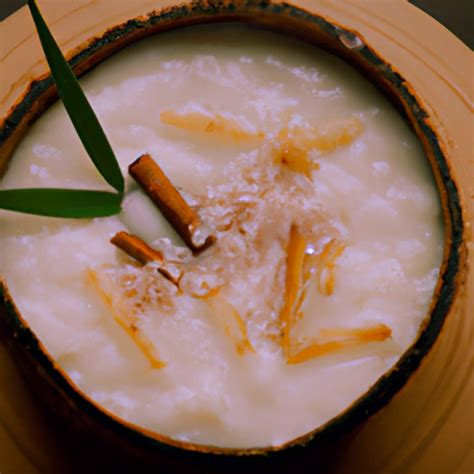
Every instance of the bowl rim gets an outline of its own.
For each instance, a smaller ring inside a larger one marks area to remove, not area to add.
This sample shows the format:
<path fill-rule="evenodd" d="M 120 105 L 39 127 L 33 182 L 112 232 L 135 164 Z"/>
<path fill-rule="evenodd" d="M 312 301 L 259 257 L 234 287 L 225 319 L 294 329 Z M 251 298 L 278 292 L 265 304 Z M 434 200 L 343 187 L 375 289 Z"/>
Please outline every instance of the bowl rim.
<path fill-rule="evenodd" d="M 414 341 L 393 367 L 374 382 L 368 390 L 337 415 L 311 431 L 277 446 L 246 448 L 227 448 L 183 442 L 128 422 L 113 414 L 82 392 L 54 360 L 17 309 L 4 280 L 0 277 L 0 322 L 21 346 L 23 351 L 43 368 L 47 379 L 83 413 L 132 441 L 155 447 L 225 455 L 251 455 L 278 452 L 295 446 L 332 438 L 354 427 L 386 405 L 416 371 L 438 337 L 467 273 L 466 227 L 462 200 L 448 159 L 449 155 L 420 97 L 394 66 L 373 49 L 361 34 L 329 18 L 290 4 L 250 0 L 200 0 L 196 2 L 166 8 L 129 20 L 106 31 L 102 36 L 93 38 L 73 50 L 69 61 L 80 76 L 117 51 L 142 38 L 165 31 L 196 24 L 238 21 L 281 32 L 310 42 L 346 60 L 383 90 L 384 94 L 401 109 L 412 128 L 422 143 L 436 181 L 444 217 L 445 238 L 443 261 L 429 310 L 424 318 Z M 0 124 L 0 162 L 3 154 L 7 160 L 29 126 L 56 98 L 51 75 L 43 74 L 32 81 L 27 89 Z M 342 36 L 349 44 L 356 45 L 350 48 L 340 41 Z"/>

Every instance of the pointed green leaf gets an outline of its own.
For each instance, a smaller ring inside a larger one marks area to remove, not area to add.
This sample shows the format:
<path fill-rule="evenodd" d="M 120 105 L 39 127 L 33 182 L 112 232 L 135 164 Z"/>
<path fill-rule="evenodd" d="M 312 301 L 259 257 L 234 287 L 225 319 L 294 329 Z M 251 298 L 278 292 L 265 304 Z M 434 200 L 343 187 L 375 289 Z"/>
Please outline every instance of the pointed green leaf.
<path fill-rule="evenodd" d="M 87 218 L 102 217 L 117 214 L 121 211 L 122 194 L 97 191 L 52 188 L 24 188 L 22 189 L 0 190 L 0 209 L 4 209 L 19 212 L 53 217 L 72 218 Z"/>
<path fill-rule="evenodd" d="M 58 93 L 75 128 L 87 152 L 98 170 L 107 182 L 119 192 L 124 192 L 124 179 L 115 156 L 104 132 L 94 112 L 80 86 L 71 68 L 63 56 L 44 20 L 34 0 L 28 0 L 28 4 L 35 23 L 42 46 L 58 89 Z"/>

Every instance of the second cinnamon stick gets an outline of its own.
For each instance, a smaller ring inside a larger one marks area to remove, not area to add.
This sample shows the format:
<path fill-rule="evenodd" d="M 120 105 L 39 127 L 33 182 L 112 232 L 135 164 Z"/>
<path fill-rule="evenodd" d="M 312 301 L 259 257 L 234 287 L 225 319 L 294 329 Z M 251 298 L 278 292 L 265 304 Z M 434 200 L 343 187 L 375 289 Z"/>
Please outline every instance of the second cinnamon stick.
<path fill-rule="evenodd" d="M 163 256 L 161 252 L 150 247 L 142 240 L 138 237 L 123 231 L 119 231 L 111 240 L 110 242 L 144 265 L 150 262 L 155 261 L 162 263 L 163 261 Z"/>
<path fill-rule="evenodd" d="M 120 231 L 111 239 L 111 243 L 122 250 L 130 256 L 138 261 L 142 264 L 145 265 L 150 262 L 157 262 L 161 264 L 164 263 L 163 256 L 161 252 L 147 245 L 143 240 L 136 236 L 128 233 L 124 231 Z M 170 270 L 170 269 L 163 266 L 158 267 L 158 272 L 174 284 L 179 287 L 179 276 L 174 275 Z"/>

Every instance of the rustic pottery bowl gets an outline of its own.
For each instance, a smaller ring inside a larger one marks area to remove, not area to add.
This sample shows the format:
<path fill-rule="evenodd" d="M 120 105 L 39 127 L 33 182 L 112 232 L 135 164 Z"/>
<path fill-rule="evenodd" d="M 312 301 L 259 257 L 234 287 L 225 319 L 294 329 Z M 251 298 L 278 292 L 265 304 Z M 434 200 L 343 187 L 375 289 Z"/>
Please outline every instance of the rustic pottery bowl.
<path fill-rule="evenodd" d="M 59 5 L 53 1 L 43 0 L 40 4 L 46 18 L 77 74 L 81 75 L 115 52 L 140 39 L 171 29 L 202 23 L 240 21 L 288 34 L 318 45 L 345 59 L 380 88 L 406 118 L 421 141 L 436 180 L 444 215 L 445 247 L 441 272 L 429 312 L 422 323 L 416 340 L 395 365 L 347 410 L 314 431 L 278 447 L 247 449 L 226 449 L 184 443 L 141 429 L 110 414 L 80 391 L 47 352 L 16 308 L 5 284 L 0 284 L 0 340 L 23 370 L 39 398 L 52 408 L 59 419 L 65 421 L 81 439 L 89 439 L 106 449 L 112 449 L 123 462 L 130 462 L 139 469 L 156 466 L 167 472 L 189 470 L 201 472 L 288 466 L 295 468 L 309 462 L 315 463 L 323 448 L 385 406 L 410 378 L 415 379 L 382 413 L 391 413 L 387 431 L 395 449 L 404 453 L 401 461 L 386 455 L 394 468 L 413 465 L 414 446 L 433 442 L 424 435 L 409 435 L 410 424 L 394 420 L 396 411 L 404 421 L 414 416 L 431 433 L 452 418 L 451 414 L 465 394 L 463 381 L 468 377 L 469 339 L 474 323 L 467 319 L 468 307 L 466 286 L 468 277 L 467 251 L 469 230 L 468 211 L 462 192 L 469 193 L 469 141 L 467 130 L 470 104 L 461 72 L 456 74 L 455 65 L 465 60 L 467 51 L 444 31 L 454 54 L 448 62 L 436 50 L 438 43 L 434 41 L 431 49 L 421 44 L 403 26 L 404 14 L 413 15 L 414 22 L 431 37 L 442 28 L 434 23 L 427 26 L 428 19 L 409 5 L 388 6 L 389 13 L 378 7 L 357 7 L 346 1 L 336 3 L 299 1 L 294 4 L 230 0 L 176 4 L 166 1 L 111 2 L 106 0 Z M 0 175 L 5 172 L 12 153 L 32 122 L 57 98 L 27 11 L 23 10 L 0 25 L 1 38 L 0 131 Z M 382 441 L 373 436 L 375 432 L 387 434 L 372 418 L 372 436 L 359 428 L 358 441 L 350 441 L 349 458 L 359 442 L 376 446 Z M 423 408 L 428 403 L 433 411 L 436 403 L 444 410 L 441 418 Z M 384 458 L 371 452 L 375 461 L 365 464 L 367 473 Z M 434 397 L 431 386 L 448 384 Z M 465 448 L 456 451 L 458 460 L 465 457 Z M 431 349 L 444 327 L 444 338 Z M 401 442 L 403 437 L 413 450 L 406 449 Z M 412 399 L 412 406 L 407 406 L 407 397 Z M 424 359 L 423 369 L 416 371 Z"/>

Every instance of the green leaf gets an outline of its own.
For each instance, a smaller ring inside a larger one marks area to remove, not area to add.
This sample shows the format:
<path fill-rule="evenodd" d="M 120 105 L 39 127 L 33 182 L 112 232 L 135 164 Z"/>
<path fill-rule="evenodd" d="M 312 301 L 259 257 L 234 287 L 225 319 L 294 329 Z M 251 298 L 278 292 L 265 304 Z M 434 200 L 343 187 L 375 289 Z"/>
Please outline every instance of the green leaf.
<path fill-rule="evenodd" d="M 115 156 L 106 136 L 94 112 L 80 86 L 71 68 L 63 56 L 40 12 L 34 0 L 27 0 L 47 60 L 57 87 L 58 93 L 75 128 L 87 152 L 98 170 L 107 182 L 119 192 L 124 192 L 124 179 Z"/>
<path fill-rule="evenodd" d="M 85 218 L 102 217 L 117 214 L 121 211 L 122 194 L 99 191 L 52 188 L 24 188 L 22 189 L 0 190 L 0 208 L 13 211 L 44 216 L 68 218 Z"/>

